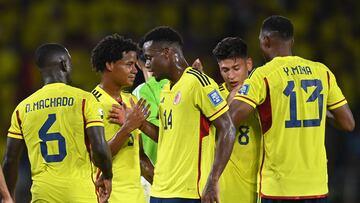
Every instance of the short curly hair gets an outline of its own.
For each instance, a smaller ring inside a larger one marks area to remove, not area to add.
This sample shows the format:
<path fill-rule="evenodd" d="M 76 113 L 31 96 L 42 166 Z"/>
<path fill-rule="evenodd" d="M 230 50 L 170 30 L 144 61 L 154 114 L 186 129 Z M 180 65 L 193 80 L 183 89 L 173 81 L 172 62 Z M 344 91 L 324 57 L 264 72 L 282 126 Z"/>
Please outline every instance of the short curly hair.
<path fill-rule="evenodd" d="M 94 69 L 98 72 L 102 72 L 104 71 L 106 67 L 106 63 L 111 63 L 116 61 L 122 59 L 123 55 L 123 52 L 127 52 L 132 51 L 138 52 L 138 48 L 136 43 L 135 43 L 130 39 L 125 38 L 119 34 L 115 33 L 116 34 L 109 35 L 104 38 L 96 45 L 92 51 L 91 58 L 91 62 Z"/>
<path fill-rule="evenodd" d="M 246 58 L 248 57 L 247 50 L 247 45 L 241 38 L 237 37 L 227 37 L 220 41 L 213 50 L 212 52 L 215 57 L 218 61 L 226 59 L 239 57 L 242 58 Z"/>
<path fill-rule="evenodd" d="M 144 43 L 149 41 L 160 42 L 176 43 L 177 44 L 181 47 L 183 46 L 183 40 L 179 33 L 177 31 L 170 27 L 166 26 L 158 26 L 146 33 L 139 43 L 140 47 L 142 47 Z"/>

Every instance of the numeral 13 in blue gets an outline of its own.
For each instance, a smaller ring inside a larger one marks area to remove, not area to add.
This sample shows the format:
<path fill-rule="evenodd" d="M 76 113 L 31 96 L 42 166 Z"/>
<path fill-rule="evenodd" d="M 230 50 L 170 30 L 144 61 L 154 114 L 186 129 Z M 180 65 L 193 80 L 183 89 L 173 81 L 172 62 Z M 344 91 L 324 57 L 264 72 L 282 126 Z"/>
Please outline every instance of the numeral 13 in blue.
<path fill-rule="evenodd" d="M 67 156 L 65 139 L 59 132 L 53 133 L 48 133 L 48 131 L 52 125 L 53 125 L 56 120 L 56 114 L 49 114 L 47 119 L 41 128 L 38 133 L 41 140 L 40 145 L 41 153 L 43 157 L 46 162 L 60 162 L 65 158 L 66 154 Z M 49 155 L 48 152 L 47 143 L 45 143 L 49 141 L 58 141 L 58 144 L 59 154 L 57 154 Z"/>
<path fill-rule="evenodd" d="M 295 85 L 294 81 L 288 81 L 287 87 L 284 89 L 283 94 L 289 97 L 290 97 L 290 120 L 286 120 L 285 123 L 285 127 L 288 128 L 294 128 L 303 126 L 304 127 L 309 127 L 320 126 L 322 118 L 323 106 L 323 94 L 320 94 L 323 88 L 321 81 L 322 80 L 315 79 L 313 80 L 301 80 L 301 88 L 306 92 L 308 92 L 308 87 L 316 87 L 312 94 L 310 96 L 306 101 L 307 102 L 313 102 L 318 101 L 318 112 L 319 118 L 309 119 L 299 120 L 297 116 L 297 107 L 296 92 L 294 91 Z"/>

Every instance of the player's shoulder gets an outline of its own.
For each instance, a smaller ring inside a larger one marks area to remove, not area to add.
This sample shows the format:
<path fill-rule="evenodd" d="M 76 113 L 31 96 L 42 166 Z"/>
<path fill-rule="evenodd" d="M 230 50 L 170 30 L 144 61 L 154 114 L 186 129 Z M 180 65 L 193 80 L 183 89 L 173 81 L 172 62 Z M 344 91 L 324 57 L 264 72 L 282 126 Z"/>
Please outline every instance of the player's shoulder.
<path fill-rule="evenodd" d="M 192 68 L 187 68 L 184 73 L 185 75 L 184 80 L 186 80 L 188 85 L 192 85 L 198 83 L 203 87 L 209 86 L 212 85 L 217 85 L 212 78 L 211 78 L 204 73 L 196 69 Z"/>

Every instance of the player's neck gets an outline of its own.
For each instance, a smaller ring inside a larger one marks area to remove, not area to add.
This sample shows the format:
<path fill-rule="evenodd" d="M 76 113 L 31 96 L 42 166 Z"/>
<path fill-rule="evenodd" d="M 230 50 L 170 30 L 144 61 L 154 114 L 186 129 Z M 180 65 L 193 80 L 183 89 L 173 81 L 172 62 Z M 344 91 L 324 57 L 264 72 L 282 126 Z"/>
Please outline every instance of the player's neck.
<path fill-rule="evenodd" d="M 183 73 L 187 67 L 190 67 L 184 58 L 180 58 L 179 61 L 176 62 L 174 68 L 173 68 L 169 77 L 170 82 L 171 81 L 170 85 L 171 87 L 180 79 L 183 74 Z"/>
<path fill-rule="evenodd" d="M 103 79 L 99 85 L 102 89 L 112 97 L 115 99 L 119 99 L 122 87 L 119 86 L 105 79 L 105 80 Z"/>
<path fill-rule="evenodd" d="M 44 85 L 50 84 L 53 83 L 63 83 L 68 84 L 68 80 L 64 76 L 57 74 L 49 74 L 51 75 L 46 74 L 48 75 L 43 75 L 43 79 Z"/>

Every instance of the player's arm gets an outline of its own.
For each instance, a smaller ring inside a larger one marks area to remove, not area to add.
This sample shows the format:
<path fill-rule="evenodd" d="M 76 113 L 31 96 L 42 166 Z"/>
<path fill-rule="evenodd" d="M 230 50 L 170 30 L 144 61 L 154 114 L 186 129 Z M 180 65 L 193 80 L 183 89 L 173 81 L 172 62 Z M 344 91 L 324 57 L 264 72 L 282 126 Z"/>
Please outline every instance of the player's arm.
<path fill-rule="evenodd" d="M 231 155 L 235 139 L 235 135 L 236 131 L 231 119 L 230 114 L 226 112 L 213 121 L 216 128 L 216 135 L 218 139 L 217 144 L 214 162 L 213 166 L 208 178 L 203 194 L 202 198 L 202 202 L 213 202 L 216 200 L 215 197 L 218 198 L 218 190 L 217 192 L 218 185 L 218 181 Z"/>
<path fill-rule="evenodd" d="M 152 163 L 148 157 L 145 153 L 143 148 L 143 144 L 141 136 L 139 134 L 140 157 L 141 174 L 151 185 L 153 181 L 154 171 L 154 167 Z"/>
<path fill-rule="evenodd" d="M 95 166 L 99 168 L 102 173 L 100 177 L 96 181 L 96 188 L 99 194 L 99 198 L 100 202 L 106 202 L 110 196 L 112 188 L 112 160 L 110 150 L 108 145 L 104 137 L 104 126 L 92 126 L 87 128 L 86 129 L 86 134 L 88 137 L 91 147 L 92 161 L 94 162 Z"/>
<path fill-rule="evenodd" d="M 139 129 L 154 141 L 157 142 L 158 142 L 159 127 L 153 124 L 148 121 L 144 121 L 140 128 Z"/>
<path fill-rule="evenodd" d="M 146 101 L 144 99 L 140 99 L 136 105 L 132 99 L 130 99 L 130 102 L 132 107 L 131 109 L 127 108 L 125 104 L 124 105 L 125 110 L 126 112 L 126 116 L 125 120 L 120 129 L 109 141 L 108 143 L 110 147 L 111 151 L 111 153 L 113 156 L 118 153 L 118 152 L 126 141 L 130 134 L 130 133 L 136 129 L 140 128 L 140 127 L 146 119 L 147 117 L 150 113 L 150 104 L 146 105 Z M 116 123 L 116 120 L 120 120 L 117 118 L 121 117 L 122 112 L 117 110 L 118 109 L 113 106 L 112 110 L 110 112 L 110 121 Z"/>
<path fill-rule="evenodd" d="M 7 143 L 5 155 L 3 163 L 3 168 L 4 176 L 6 181 L 7 187 L 9 190 L 11 196 L 14 197 L 14 193 L 17 179 L 18 171 L 19 160 L 22 153 L 25 147 L 25 143 L 23 139 L 17 139 L 9 137 L 7 139 Z"/>
<path fill-rule="evenodd" d="M 101 171 L 105 179 L 111 179 L 112 177 L 112 160 L 111 155 L 108 144 L 105 140 L 104 135 L 104 127 L 100 126 L 91 126 L 93 127 L 86 128 L 86 133 L 89 139 L 91 146 L 93 162 Z"/>
<path fill-rule="evenodd" d="M 231 118 L 235 127 L 241 126 L 240 125 L 240 123 L 246 120 L 254 110 L 254 107 L 245 102 L 235 99 L 233 99 L 230 104 L 229 111 Z"/>
<path fill-rule="evenodd" d="M 0 192 L 2 200 L 3 203 L 13 203 L 13 201 L 7 187 L 4 176 L 1 168 L 0 170 Z"/>
<path fill-rule="evenodd" d="M 352 112 L 351 111 L 348 105 L 348 103 L 337 108 L 330 110 L 329 109 L 330 113 L 327 114 L 327 121 L 329 121 L 332 125 L 341 130 L 348 131 L 353 131 L 355 127 L 355 123 Z"/>

